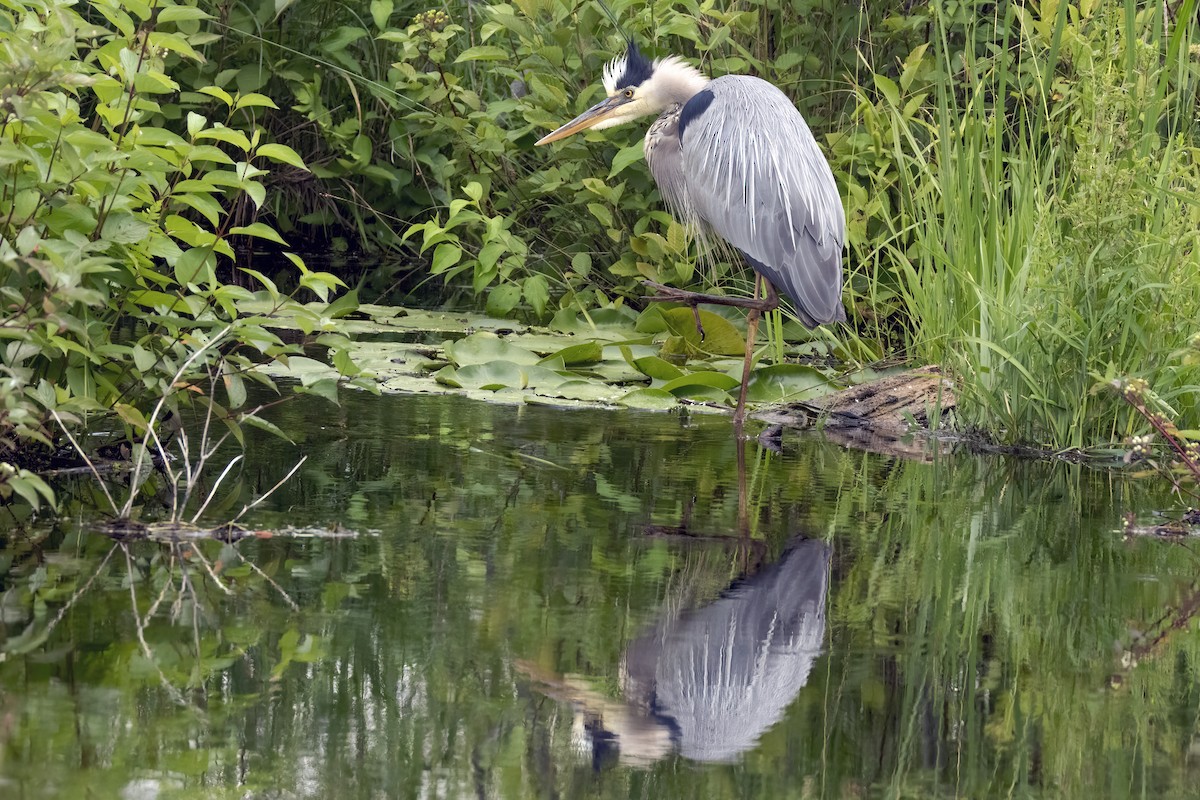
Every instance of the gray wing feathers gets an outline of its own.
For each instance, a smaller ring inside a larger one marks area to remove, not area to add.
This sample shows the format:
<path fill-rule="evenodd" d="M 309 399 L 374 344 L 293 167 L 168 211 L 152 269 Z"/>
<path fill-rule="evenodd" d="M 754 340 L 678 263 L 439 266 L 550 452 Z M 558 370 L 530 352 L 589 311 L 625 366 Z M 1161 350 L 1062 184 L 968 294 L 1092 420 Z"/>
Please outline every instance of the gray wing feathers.
<path fill-rule="evenodd" d="M 683 182 L 685 191 L 680 195 L 677 188 L 663 186 L 659 168 L 652 171 L 669 202 L 696 216 L 747 256 L 752 266 L 795 302 L 800 319 L 809 326 L 846 319 L 842 303 L 842 253 L 845 240 L 845 219 L 840 197 L 830 169 L 803 117 L 780 90 L 759 78 L 726 75 L 707 84 L 714 101 L 683 131 L 680 163 L 670 179 Z"/>

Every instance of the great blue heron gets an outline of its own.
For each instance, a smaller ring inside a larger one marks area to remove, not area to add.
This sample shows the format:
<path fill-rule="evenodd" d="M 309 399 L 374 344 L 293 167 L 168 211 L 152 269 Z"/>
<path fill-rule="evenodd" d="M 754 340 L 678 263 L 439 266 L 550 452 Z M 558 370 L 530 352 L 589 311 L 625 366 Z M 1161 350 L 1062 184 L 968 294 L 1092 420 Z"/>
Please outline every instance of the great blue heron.
<path fill-rule="evenodd" d="M 741 426 L 759 316 L 779 306 L 776 287 L 794 301 L 796 315 L 809 328 L 846 318 L 842 302 L 842 255 L 845 238 L 845 215 L 832 172 L 801 114 L 779 88 L 757 77 L 730 75 L 711 80 L 676 56 L 650 61 L 630 42 L 625 53 L 612 60 L 603 71 L 606 98 L 536 143 L 546 144 L 586 129 L 616 126 L 650 114 L 660 114 L 645 137 L 645 157 L 651 173 L 674 216 L 702 237 L 714 232 L 741 252 L 758 275 L 753 299 L 691 293 L 649 282 L 660 294 L 651 299 L 679 301 L 694 307 L 700 302 L 749 308 L 747 346 L 735 423 Z M 765 284 L 765 297 L 760 298 L 758 282 Z"/>

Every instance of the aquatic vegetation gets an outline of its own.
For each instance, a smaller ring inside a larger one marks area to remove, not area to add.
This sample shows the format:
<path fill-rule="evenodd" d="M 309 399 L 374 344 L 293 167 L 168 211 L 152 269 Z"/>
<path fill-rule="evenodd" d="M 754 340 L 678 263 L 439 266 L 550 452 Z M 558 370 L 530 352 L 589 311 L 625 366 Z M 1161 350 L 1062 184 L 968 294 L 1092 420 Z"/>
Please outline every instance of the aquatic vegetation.
<path fill-rule="evenodd" d="M 700 411 L 731 408 L 740 382 L 744 342 L 734 319 L 704 310 L 699 312 L 706 335 L 700 337 L 691 308 L 665 309 L 655 305 L 640 314 L 624 306 L 579 313 L 564 308 L 547 326 L 525 325 L 477 314 L 436 312 L 363 304 L 340 328 L 349 339 L 347 353 L 361 371 L 359 380 L 375 382 L 382 392 L 458 393 L 492 402 L 594 407 L 615 406 L 661 411 L 680 409 L 682 405 Z M 821 342 L 787 349 L 788 358 L 810 362 L 772 365 L 755 370 L 747 395 L 753 403 L 775 403 L 810 399 L 836 390 L 855 378 L 830 367 L 813 354 Z M 305 386 L 337 378 L 332 367 L 312 359 L 294 357 L 263 367 L 273 375 L 293 378 Z M 268 322 L 274 327 L 289 328 L 297 323 L 282 312 Z"/>

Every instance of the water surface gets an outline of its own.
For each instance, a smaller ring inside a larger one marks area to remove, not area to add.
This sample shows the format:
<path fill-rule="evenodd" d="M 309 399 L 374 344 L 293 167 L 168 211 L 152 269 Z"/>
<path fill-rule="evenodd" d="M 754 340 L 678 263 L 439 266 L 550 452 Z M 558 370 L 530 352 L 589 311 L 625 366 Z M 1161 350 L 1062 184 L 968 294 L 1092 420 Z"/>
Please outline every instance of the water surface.
<path fill-rule="evenodd" d="M 226 519 L 309 455 L 296 477 L 242 522 L 268 533 L 237 543 L 112 542 L 87 515 L 4 536 L 0 550 L 0 797 L 267 798 L 498 797 L 693 798 L 1194 796 L 1200 769 L 1196 554 L 1193 546 L 1121 537 L 1122 514 L 1169 504 L 1153 484 L 1082 467 L 952 455 L 912 461 L 846 450 L 816 434 L 786 436 L 780 454 L 747 444 L 741 473 L 728 419 L 498 406 L 443 397 L 346 397 L 340 409 L 314 399 L 277 407 L 273 420 L 297 439 L 296 447 L 256 437 L 239 480 L 209 516 Z"/>

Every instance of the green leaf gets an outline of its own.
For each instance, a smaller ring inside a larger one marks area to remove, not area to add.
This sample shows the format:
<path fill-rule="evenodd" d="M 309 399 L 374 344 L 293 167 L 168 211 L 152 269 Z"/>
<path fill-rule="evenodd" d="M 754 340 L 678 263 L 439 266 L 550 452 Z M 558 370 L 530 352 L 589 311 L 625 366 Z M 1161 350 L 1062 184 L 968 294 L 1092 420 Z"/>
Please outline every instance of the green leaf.
<path fill-rule="evenodd" d="M 603 360 L 603 347 L 600 342 L 590 341 L 568 346 L 559 350 L 543 359 L 542 363 L 556 359 L 560 359 L 564 365 L 573 365 L 594 363 Z"/>
<path fill-rule="evenodd" d="M 459 63 L 477 61 L 505 61 L 513 58 L 510 52 L 497 46 L 484 45 L 480 45 L 469 48 L 461 53 L 455 60 L 455 63 Z"/>
<path fill-rule="evenodd" d="M 269 143 L 260 145 L 254 154 L 277 162 L 282 163 L 307 171 L 309 170 L 299 155 L 289 146 L 277 143 Z"/>
<path fill-rule="evenodd" d="M 431 270 L 431 274 L 436 275 L 441 273 L 458 263 L 462 255 L 462 250 L 458 245 L 446 242 L 438 245 L 435 251 Z"/>
<path fill-rule="evenodd" d="M 634 144 L 623 148 L 617 152 L 612 161 L 612 165 L 609 176 L 610 180 L 615 177 L 631 164 L 643 160 L 644 154 L 644 145 L 642 141 L 639 141 Z"/>
<path fill-rule="evenodd" d="M 586 204 L 588 209 L 596 219 L 602 223 L 606 227 L 612 228 L 613 222 L 613 218 L 611 210 L 606 206 L 595 202 Z"/>
<path fill-rule="evenodd" d="M 548 281 L 545 276 L 540 274 L 535 274 L 525 279 L 522 285 L 522 293 L 536 316 L 540 318 L 544 316 L 549 297 Z"/>
<path fill-rule="evenodd" d="M 256 222 L 248 225 L 232 227 L 228 233 L 232 235 L 245 235 L 265 239 L 286 246 L 285 240 L 272 227 L 260 222 Z"/>
<path fill-rule="evenodd" d="M 686 346 L 686 352 L 690 354 L 735 355 L 743 355 L 745 350 L 745 341 L 739 331 L 726 319 L 712 312 L 700 309 L 699 314 L 704 333 L 702 338 L 696 327 L 695 317 L 691 308 L 684 307 L 662 310 L 662 316 L 671 332 L 682 339 Z"/>
<path fill-rule="evenodd" d="M 221 377 L 228 396 L 229 406 L 232 409 L 240 408 L 246 401 L 247 393 L 243 379 L 239 374 L 225 372 Z"/>
<path fill-rule="evenodd" d="M 508 316 L 519 301 L 521 296 L 521 286 L 511 283 L 507 283 L 494 287 L 489 291 L 486 304 L 486 310 L 489 315 L 503 318 Z"/>
<path fill-rule="evenodd" d="M 670 381 L 682 377 L 685 373 L 678 367 L 663 359 L 656 356 L 647 356 L 634 359 L 628 359 L 632 366 L 644 375 L 656 380 Z"/>
<path fill-rule="evenodd" d="M 524 365 L 537 364 L 541 359 L 533 352 L 505 341 L 493 333 L 480 331 L 455 342 L 449 342 L 444 346 L 447 357 L 460 367 L 470 365 L 502 360 Z"/>
<path fill-rule="evenodd" d="M 394 7 L 392 0 L 371 0 L 369 7 L 372 19 L 376 27 L 382 30 L 386 28 Z"/>
<path fill-rule="evenodd" d="M 894 108 L 898 108 L 900 104 L 900 97 L 899 90 L 895 82 L 886 76 L 874 73 L 873 78 L 877 89 Z"/>
<path fill-rule="evenodd" d="M 678 407 L 679 403 L 675 395 L 657 388 L 642 388 L 630 392 L 615 400 L 618 404 L 633 408 L 648 410 L 668 410 Z"/>
<path fill-rule="evenodd" d="M 794 364 L 777 364 L 758 368 L 752 373 L 747 390 L 747 400 L 758 403 L 774 403 L 807 399 L 831 393 L 837 389 L 826 375 L 813 367 Z"/>
<path fill-rule="evenodd" d="M 739 386 L 740 382 L 735 378 L 722 372 L 706 371 L 700 371 L 683 375 L 664 384 L 658 388 L 678 396 L 688 396 L 691 391 L 697 387 L 713 388 L 722 391 L 728 391 Z"/>
<path fill-rule="evenodd" d="M 238 96 L 234 105 L 235 110 L 250 107 L 266 107 L 274 109 L 278 109 L 278 107 L 272 99 L 260 93 L 254 92 Z M 302 163 L 292 165 L 303 167 Z M 261 154 L 263 148 L 260 146 L 259 151 Z M 280 147 L 287 147 L 283 145 L 277 145 Z M 268 147 L 271 145 L 264 145 L 263 147 Z M 295 157 L 299 160 L 298 156 Z"/>
<path fill-rule="evenodd" d="M 520 366 L 511 362 L 499 360 L 463 366 L 453 370 L 453 376 L 457 386 L 463 388 L 496 391 L 503 389 L 522 389 L 526 387 L 527 376 Z M 438 382 L 445 382 L 440 378 L 445 369 L 438 372 Z"/>
<path fill-rule="evenodd" d="M 173 5 L 160 9 L 157 19 L 159 23 L 211 19 L 210 15 L 201 9 L 192 6 L 182 5 Z"/>
<path fill-rule="evenodd" d="M 580 276 L 586 278 L 589 274 L 592 268 L 592 259 L 589 253 L 577 253 L 571 258 L 572 270 Z"/>
<path fill-rule="evenodd" d="M 208 95 L 220 100 L 228 106 L 232 106 L 234 101 L 232 96 L 223 89 L 215 86 L 206 86 L 196 90 L 200 93 Z M 196 132 L 190 130 L 191 123 L 189 115 L 189 133 L 194 137 Z"/>

